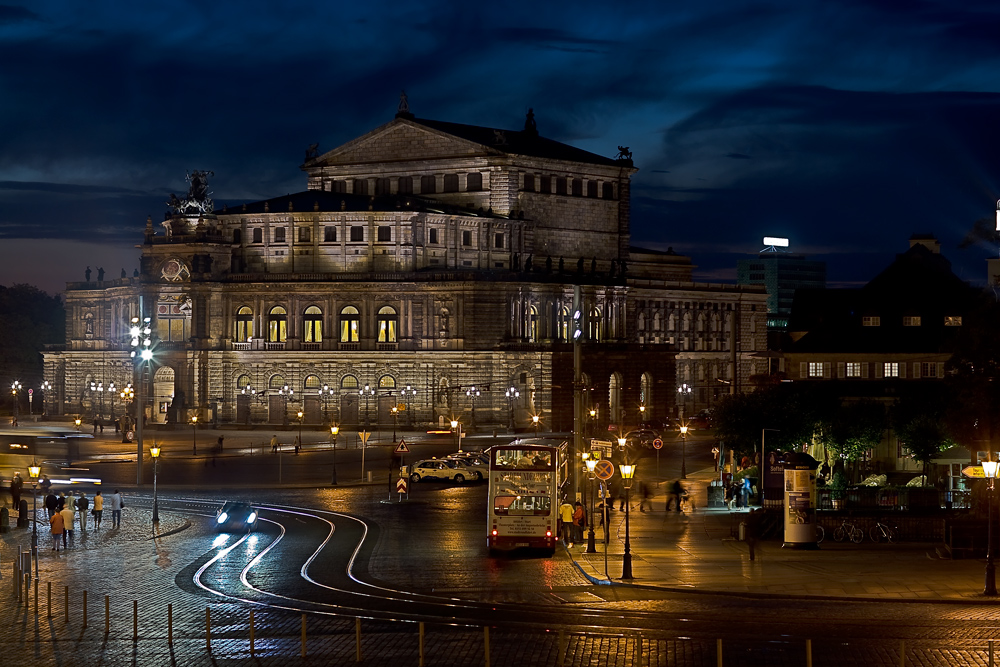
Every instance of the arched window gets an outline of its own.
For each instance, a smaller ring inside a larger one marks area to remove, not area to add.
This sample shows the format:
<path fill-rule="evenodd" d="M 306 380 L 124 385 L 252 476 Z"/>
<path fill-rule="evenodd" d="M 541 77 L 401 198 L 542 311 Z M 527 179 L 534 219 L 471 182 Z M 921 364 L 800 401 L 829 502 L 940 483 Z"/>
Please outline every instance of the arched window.
<path fill-rule="evenodd" d="M 268 342 L 285 342 L 287 337 L 287 314 L 285 309 L 280 306 L 276 306 L 269 311 L 268 320 Z"/>
<path fill-rule="evenodd" d="M 595 342 L 599 342 L 601 339 L 601 312 L 597 307 L 590 310 L 587 324 L 588 340 Z"/>
<path fill-rule="evenodd" d="M 643 373 L 640 379 L 640 405 L 646 406 L 648 414 L 652 403 L 651 389 L 652 391 L 652 379 L 650 373 Z"/>
<path fill-rule="evenodd" d="M 538 329 L 539 325 L 539 320 L 538 309 L 534 304 L 529 307 L 529 314 L 528 329 L 527 333 L 529 342 L 538 342 L 539 338 L 539 333 Z"/>
<path fill-rule="evenodd" d="M 234 327 L 234 342 L 246 342 L 251 340 L 253 333 L 253 313 L 251 308 L 247 306 L 242 306 L 237 312 Z"/>
<path fill-rule="evenodd" d="M 609 379 L 609 393 L 608 398 L 609 418 L 609 422 L 616 424 L 620 430 L 624 425 L 624 409 L 622 401 L 622 378 L 620 374 L 616 372 L 611 375 Z"/>
<path fill-rule="evenodd" d="M 661 327 L 661 314 L 657 311 L 653 316 L 653 331 L 660 331 Z"/>
<path fill-rule="evenodd" d="M 398 331 L 398 317 L 394 308 L 387 306 L 383 306 L 378 312 L 378 317 L 377 321 L 378 329 L 378 335 L 377 342 L 382 343 L 396 343 Z"/>
<path fill-rule="evenodd" d="M 564 342 L 570 342 L 571 316 L 569 310 L 570 309 L 564 306 L 559 310 L 557 337 L 558 340 Z"/>
<path fill-rule="evenodd" d="M 274 374 L 276 375 L 271 376 L 268 383 L 268 388 L 274 390 L 283 388 L 287 384 L 283 376 L 279 374 Z"/>
<path fill-rule="evenodd" d="M 646 324 L 646 318 L 643 313 L 639 313 L 637 323 L 637 327 L 639 331 L 644 331 Z"/>
<path fill-rule="evenodd" d="M 682 316 L 682 331 L 691 331 L 691 315 L 689 312 L 685 312 Z"/>
<path fill-rule="evenodd" d="M 342 378 L 340 385 L 342 389 L 349 390 L 356 390 L 359 386 L 359 382 L 356 376 L 351 375 L 347 375 Z"/>
<path fill-rule="evenodd" d="M 303 341 L 309 343 L 318 343 L 322 342 L 322 311 L 317 306 L 310 306 L 305 310 L 304 317 L 304 322 Z"/>
<path fill-rule="evenodd" d="M 396 386 L 396 381 L 394 377 L 390 375 L 384 375 L 379 378 L 378 383 L 378 388 L 383 389 L 394 389 Z"/>
<path fill-rule="evenodd" d="M 246 387 L 250 385 L 250 376 L 245 374 L 238 377 L 236 383 L 236 389 L 238 392 L 243 390 Z"/>
<path fill-rule="evenodd" d="M 303 386 L 304 389 L 319 389 L 321 386 L 320 378 L 316 374 L 311 374 L 304 379 Z"/>
<path fill-rule="evenodd" d="M 342 309 L 340 316 L 340 342 L 359 342 L 359 333 L 360 321 L 359 312 L 354 306 L 348 306 Z"/>

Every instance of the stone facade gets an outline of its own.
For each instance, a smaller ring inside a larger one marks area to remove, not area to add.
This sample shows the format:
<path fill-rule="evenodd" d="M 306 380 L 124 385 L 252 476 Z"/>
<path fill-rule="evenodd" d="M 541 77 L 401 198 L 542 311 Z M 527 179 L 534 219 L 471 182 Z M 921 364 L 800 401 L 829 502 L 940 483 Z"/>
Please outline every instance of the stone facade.
<path fill-rule="evenodd" d="M 606 159 L 525 131 L 511 131 L 421 120 L 402 113 L 395 120 L 334 150 L 305 161 L 306 191 L 200 215 L 170 214 L 159 231 L 147 219 L 139 277 L 67 285 L 67 346 L 45 354 L 46 373 L 57 389 L 46 393 L 50 414 L 109 416 L 108 401 L 90 391 L 92 381 L 121 387 L 133 380 L 128 329 L 132 317 L 151 317 L 155 356 L 143 376 L 150 420 L 187 422 L 196 413 L 202 422 L 289 424 L 302 410 L 304 423 L 392 423 L 390 407 L 402 406 L 400 423 L 439 424 L 457 415 L 466 425 L 527 425 L 537 413 L 545 429 L 572 428 L 572 316 L 575 286 L 581 291 L 585 404 L 596 409 L 601 427 L 633 425 L 643 404 L 651 420 L 676 415 L 679 384 L 693 386 L 682 407 L 690 413 L 710 405 L 719 394 L 742 389 L 761 363 L 753 354 L 765 347 L 765 295 L 762 289 L 690 282 L 690 260 L 674 254 L 630 249 L 628 206 L 631 159 Z M 636 271 L 628 266 L 636 250 Z"/>

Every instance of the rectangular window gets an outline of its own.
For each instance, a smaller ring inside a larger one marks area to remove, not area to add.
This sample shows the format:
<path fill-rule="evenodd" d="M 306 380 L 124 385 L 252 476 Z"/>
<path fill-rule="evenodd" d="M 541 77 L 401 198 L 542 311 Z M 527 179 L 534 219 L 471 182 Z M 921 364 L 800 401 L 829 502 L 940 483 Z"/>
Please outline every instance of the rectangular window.
<path fill-rule="evenodd" d="M 496 233 L 494 239 L 494 248 L 499 249 L 504 249 L 504 233 Z"/>
<path fill-rule="evenodd" d="M 567 195 L 567 179 L 564 177 L 556 177 L 556 195 Z"/>
<path fill-rule="evenodd" d="M 937 378 L 937 363 L 931 362 L 922 362 L 920 365 L 920 377 L 927 378 Z"/>
<path fill-rule="evenodd" d="M 274 231 L 274 243 L 284 243 L 286 239 L 285 238 L 285 227 L 277 227 Z"/>
<path fill-rule="evenodd" d="M 526 192 L 535 192 L 535 178 L 533 174 L 524 174 L 524 181 L 523 190 Z"/>
<path fill-rule="evenodd" d="M 252 231 L 252 243 L 263 243 L 262 234 L 262 228 L 254 228 Z"/>
<path fill-rule="evenodd" d="M 391 226 L 379 226 L 377 233 L 377 240 L 380 242 L 390 242 L 392 239 L 391 230 Z"/>
<path fill-rule="evenodd" d="M 823 362 L 808 362 L 808 377 L 813 378 L 823 378 Z"/>
<path fill-rule="evenodd" d="M 436 190 L 436 181 L 435 176 L 431 175 L 421 176 L 421 194 L 433 194 Z"/>
<path fill-rule="evenodd" d="M 602 183 L 602 198 L 607 199 L 614 199 L 614 189 L 612 183 Z"/>
<path fill-rule="evenodd" d="M 353 242 L 360 242 L 364 241 L 364 228 L 361 226 L 352 226 L 350 229 L 350 240 Z"/>
<path fill-rule="evenodd" d="M 457 174 L 445 174 L 443 181 L 443 192 L 447 193 L 452 192 L 458 192 L 459 188 L 459 180 Z"/>
<path fill-rule="evenodd" d="M 432 228 L 428 230 L 429 232 L 429 244 L 439 244 L 438 235 L 438 229 Z"/>
<path fill-rule="evenodd" d="M 889 378 L 899 378 L 899 362 L 885 362 L 883 365 L 883 373 L 884 377 Z"/>
<path fill-rule="evenodd" d="M 413 181 L 412 177 L 408 176 L 399 177 L 397 185 L 398 190 L 398 194 L 413 194 Z"/>
<path fill-rule="evenodd" d="M 921 326 L 921 316 L 903 316 L 903 326 L 908 327 L 917 327 Z"/>
<path fill-rule="evenodd" d="M 948 327 L 957 326 L 962 326 L 962 316 L 945 316 L 944 321 L 944 326 Z"/>
<path fill-rule="evenodd" d="M 551 176 L 544 175 L 539 178 L 539 192 L 546 194 L 551 193 Z"/>
<path fill-rule="evenodd" d="M 346 181 L 338 180 L 332 181 L 332 191 L 336 193 L 346 193 Z"/>
<path fill-rule="evenodd" d="M 375 184 L 375 196 L 385 195 L 389 195 L 391 191 L 390 178 L 377 178 Z"/>
<path fill-rule="evenodd" d="M 481 191 L 483 187 L 483 183 L 482 174 L 479 172 L 473 172 L 468 174 L 467 175 L 467 183 L 466 190 L 471 192 L 474 191 Z"/>
<path fill-rule="evenodd" d="M 462 233 L 462 246 L 472 246 L 472 235 L 471 231 L 465 230 Z"/>
<path fill-rule="evenodd" d="M 862 377 L 862 370 L 860 362 L 846 362 L 846 377 L 853 378 L 858 378 Z"/>
<path fill-rule="evenodd" d="M 368 183 L 367 179 L 355 179 L 353 183 L 353 194 L 368 195 Z"/>
<path fill-rule="evenodd" d="M 328 226 L 324 228 L 324 242 L 337 242 L 337 230 L 335 226 Z"/>
<path fill-rule="evenodd" d="M 598 190 L 598 185 L 597 181 L 588 180 L 587 183 L 587 198 L 597 198 Z"/>
<path fill-rule="evenodd" d="M 876 327 L 880 326 L 880 316 L 864 316 L 862 319 L 863 326 L 868 327 Z"/>
<path fill-rule="evenodd" d="M 573 179 L 571 187 L 572 187 L 572 196 L 583 196 L 583 181 L 580 179 Z"/>
<path fill-rule="evenodd" d="M 299 232 L 298 237 L 299 242 L 311 242 L 311 231 L 309 227 L 299 227 L 298 232 Z"/>

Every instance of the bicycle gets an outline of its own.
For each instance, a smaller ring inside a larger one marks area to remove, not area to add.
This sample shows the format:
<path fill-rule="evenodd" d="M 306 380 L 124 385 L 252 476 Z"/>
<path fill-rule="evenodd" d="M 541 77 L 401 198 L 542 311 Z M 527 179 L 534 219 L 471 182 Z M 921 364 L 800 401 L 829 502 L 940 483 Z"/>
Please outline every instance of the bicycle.
<path fill-rule="evenodd" d="M 816 543 L 818 544 L 822 543 L 825 538 L 825 530 L 822 525 L 816 523 L 815 528 Z"/>
<path fill-rule="evenodd" d="M 855 543 L 861 543 L 864 539 L 865 535 L 863 530 L 848 522 L 844 519 L 841 525 L 834 530 L 833 537 L 836 542 L 843 542 L 846 538 Z"/>
<path fill-rule="evenodd" d="M 870 529 L 869 534 L 870 538 L 873 542 L 880 543 L 884 541 L 892 544 L 898 537 L 898 529 L 896 528 L 880 522 L 876 522 L 875 526 Z"/>

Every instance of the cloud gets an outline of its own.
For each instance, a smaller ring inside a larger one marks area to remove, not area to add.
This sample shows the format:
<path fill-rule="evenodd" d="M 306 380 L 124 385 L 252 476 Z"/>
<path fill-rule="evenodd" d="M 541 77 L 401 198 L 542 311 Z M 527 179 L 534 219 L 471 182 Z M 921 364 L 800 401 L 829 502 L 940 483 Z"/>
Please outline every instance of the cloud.
<path fill-rule="evenodd" d="M 17 23 L 27 21 L 41 21 L 39 15 L 24 7 L 9 5 L 0 5 L 0 26 L 7 24 Z"/>

